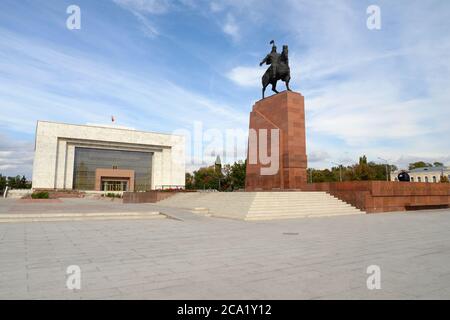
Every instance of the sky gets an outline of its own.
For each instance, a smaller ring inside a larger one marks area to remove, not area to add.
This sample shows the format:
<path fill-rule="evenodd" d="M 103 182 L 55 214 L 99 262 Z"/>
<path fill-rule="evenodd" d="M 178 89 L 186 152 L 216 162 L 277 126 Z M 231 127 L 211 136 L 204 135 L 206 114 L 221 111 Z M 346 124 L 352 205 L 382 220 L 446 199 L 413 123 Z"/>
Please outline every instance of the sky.
<path fill-rule="evenodd" d="M 113 114 L 118 125 L 139 130 L 187 134 L 187 171 L 213 162 L 218 153 L 226 163 L 245 158 L 249 114 L 253 104 L 261 98 L 261 77 L 267 66 L 259 67 L 259 63 L 270 50 L 269 41 L 273 39 L 279 47 L 289 45 L 291 73 L 291 88 L 305 96 L 308 166 L 315 168 L 331 167 L 334 163 L 351 164 L 364 154 L 371 160 L 382 163 L 384 158 L 402 168 L 416 160 L 437 161 L 450 165 L 450 1 L 441 1 L 287 0 L 283 1 L 255 0 L 96 0 L 2 0 L 0 14 L 0 173 L 4 175 L 24 174 L 31 178 L 36 120 L 45 120 L 78 124 L 110 124 Z M 70 15 L 66 11 L 71 4 L 81 9 L 81 29 L 69 30 L 65 24 Z M 380 7 L 381 29 L 368 29 L 368 5 Z M 228 132 L 240 132 L 240 138 L 227 142 Z M 202 141 L 200 153 L 194 153 L 195 136 Z"/>

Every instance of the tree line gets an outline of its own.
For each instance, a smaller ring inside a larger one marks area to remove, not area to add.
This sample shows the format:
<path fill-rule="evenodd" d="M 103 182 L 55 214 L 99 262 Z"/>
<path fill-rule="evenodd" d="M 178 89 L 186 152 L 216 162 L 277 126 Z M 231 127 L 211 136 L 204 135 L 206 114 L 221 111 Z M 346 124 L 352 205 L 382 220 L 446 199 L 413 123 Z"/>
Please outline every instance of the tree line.
<path fill-rule="evenodd" d="M 348 166 L 340 165 L 335 166 L 328 169 L 321 169 L 307 168 L 307 179 L 308 183 L 324 182 L 352 181 L 363 181 L 376 180 L 383 181 L 390 180 L 390 174 L 398 169 L 395 165 L 391 164 L 377 163 L 372 161 L 368 161 L 366 156 L 364 155 L 359 158 L 357 163 Z M 213 189 L 221 191 L 232 191 L 245 188 L 246 165 L 246 161 L 238 161 L 231 165 L 222 166 L 218 164 L 200 168 L 192 173 L 186 173 L 186 189 L 193 190 L 208 190 Z M 439 162 L 429 163 L 421 161 L 409 163 L 408 170 L 425 167 L 441 167 L 444 165 Z"/>
<path fill-rule="evenodd" d="M 31 182 L 27 181 L 26 177 L 24 175 L 22 176 L 18 175 L 13 177 L 9 176 L 4 176 L 0 173 L 0 190 L 5 190 L 6 186 L 9 186 L 9 188 L 14 189 L 31 189 Z"/>
<path fill-rule="evenodd" d="M 390 173 L 399 169 L 395 165 L 389 164 L 382 164 L 367 160 L 367 156 L 363 155 L 359 159 L 358 163 L 346 166 L 342 165 L 333 167 L 330 169 L 318 169 L 308 168 L 307 172 L 308 174 L 308 182 L 326 182 L 349 181 L 359 181 L 378 180 L 383 181 L 390 180 Z"/>
<path fill-rule="evenodd" d="M 186 173 L 185 188 L 189 190 L 206 190 L 213 189 L 221 191 L 232 191 L 242 189 L 245 187 L 246 161 L 238 161 L 231 165 L 227 164 L 223 166 L 219 164 L 200 168 L 192 173 Z"/>

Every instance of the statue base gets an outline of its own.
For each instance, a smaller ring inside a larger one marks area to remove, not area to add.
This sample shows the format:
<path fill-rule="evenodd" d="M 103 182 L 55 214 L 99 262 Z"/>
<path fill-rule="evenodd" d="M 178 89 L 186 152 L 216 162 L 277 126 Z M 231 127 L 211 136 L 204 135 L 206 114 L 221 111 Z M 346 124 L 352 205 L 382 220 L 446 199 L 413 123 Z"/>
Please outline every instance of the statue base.
<path fill-rule="evenodd" d="M 250 115 L 249 134 L 249 141 L 247 159 L 245 191 L 303 189 L 307 182 L 307 166 L 304 105 L 304 97 L 299 93 L 289 91 L 285 91 L 256 102 Z M 270 143 L 271 129 L 279 129 L 278 168 L 270 174 L 267 174 L 267 169 L 272 165 L 261 162 L 260 148 L 261 144 L 260 129 L 267 129 L 267 134 L 269 142 L 267 149 L 267 153 L 272 158 L 277 155 L 270 155 Z M 253 131 L 253 137 L 258 137 L 257 142 L 250 136 Z M 256 145 L 258 151 L 255 152 Z"/>

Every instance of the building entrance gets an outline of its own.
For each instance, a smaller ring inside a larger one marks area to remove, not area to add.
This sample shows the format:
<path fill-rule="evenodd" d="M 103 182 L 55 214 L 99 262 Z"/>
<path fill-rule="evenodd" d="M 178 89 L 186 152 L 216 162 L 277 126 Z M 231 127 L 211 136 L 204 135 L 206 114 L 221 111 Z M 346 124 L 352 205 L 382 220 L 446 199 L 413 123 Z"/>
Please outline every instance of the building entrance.
<path fill-rule="evenodd" d="M 113 179 L 115 180 L 109 179 L 102 179 L 101 186 L 101 190 L 104 191 L 128 191 L 128 187 L 129 181 L 127 180 L 121 180 Z"/>

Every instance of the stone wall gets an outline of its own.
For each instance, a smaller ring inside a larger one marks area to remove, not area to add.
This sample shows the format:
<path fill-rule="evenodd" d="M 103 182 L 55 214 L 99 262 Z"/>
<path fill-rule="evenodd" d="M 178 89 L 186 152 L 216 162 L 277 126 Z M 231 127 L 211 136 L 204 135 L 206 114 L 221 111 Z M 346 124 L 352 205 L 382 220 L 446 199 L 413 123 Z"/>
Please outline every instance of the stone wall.
<path fill-rule="evenodd" d="M 172 196 L 177 193 L 175 192 L 177 191 L 172 192 L 166 191 L 153 190 L 155 191 L 139 192 L 124 192 L 123 195 L 123 203 L 155 203 L 165 199 Z"/>
<path fill-rule="evenodd" d="M 403 211 L 418 208 L 448 207 L 450 204 L 450 184 L 446 183 L 425 183 L 374 181 L 349 181 L 347 182 L 315 183 L 307 185 L 306 189 L 310 191 L 325 191 L 340 199 L 349 203 L 360 209 L 370 213 L 397 211 Z"/>

